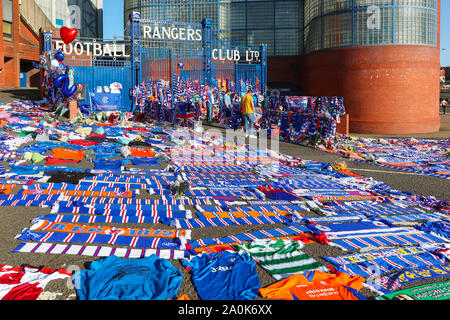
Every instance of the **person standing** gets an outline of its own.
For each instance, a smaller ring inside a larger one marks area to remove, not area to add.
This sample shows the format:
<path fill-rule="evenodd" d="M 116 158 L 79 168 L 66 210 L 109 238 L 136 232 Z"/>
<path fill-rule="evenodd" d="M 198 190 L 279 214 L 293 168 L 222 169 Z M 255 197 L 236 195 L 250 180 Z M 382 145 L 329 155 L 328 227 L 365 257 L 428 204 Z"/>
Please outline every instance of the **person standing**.
<path fill-rule="evenodd" d="M 206 104 L 207 106 L 207 122 L 210 123 L 212 122 L 213 108 L 215 102 L 214 100 L 214 96 L 213 89 L 211 88 L 209 88 L 207 94 Z"/>
<path fill-rule="evenodd" d="M 255 113 L 255 109 L 253 97 L 253 90 L 249 89 L 246 95 L 243 96 L 240 103 L 242 119 L 244 123 L 244 129 L 246 136 L 247 137 L 250 133 L 250 137 L 255 138 L 257 137 L 253 134 L 253 126 L 255 118 L 254 111 Z"/>
<path fill-rule="evenodd" d="M 449 104 L 448 104 L 446 99 L 443 99 L 441 102 L 441 106 L 443 110 L 443 113 L 445 116 L 446 112 L 446 108 L 449 107 Z"/>
<path fill-rule="evenodd" d="M 232 113 L 231 91 L 231 90 L 228 89 L 225 94 L 223 100 L 223 111 L 225 116 L 224 119 L 224 123 L 225 127 L 229 128 L 229 121 L 231 117 Z"/>

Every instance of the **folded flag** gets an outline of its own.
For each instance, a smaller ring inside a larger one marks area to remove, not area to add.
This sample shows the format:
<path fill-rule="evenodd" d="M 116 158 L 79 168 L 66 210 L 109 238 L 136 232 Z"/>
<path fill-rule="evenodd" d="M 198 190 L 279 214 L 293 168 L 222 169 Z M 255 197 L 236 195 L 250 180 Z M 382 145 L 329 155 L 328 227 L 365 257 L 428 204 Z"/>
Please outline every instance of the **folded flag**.
<path fill-rule="evenodd" d="M 46 267 L 38 268 L 29 267 L 29 266 L 14 267 L 7 265 L 0 265 L 0 300 L 36 300 L 50 281 L 58 279 L 68 279 L 72 276 L 67 270 L 63 269 L 58 270 Z"/>

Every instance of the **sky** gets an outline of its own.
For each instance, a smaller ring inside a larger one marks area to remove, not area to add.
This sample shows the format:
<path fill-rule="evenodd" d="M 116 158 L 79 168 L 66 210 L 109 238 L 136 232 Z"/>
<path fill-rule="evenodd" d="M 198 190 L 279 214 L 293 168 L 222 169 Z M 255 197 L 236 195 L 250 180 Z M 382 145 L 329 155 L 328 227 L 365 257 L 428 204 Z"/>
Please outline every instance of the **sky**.
<path fill-rule="evenodd" d="M 125 29 L 124 24 L 124 17 L 123 0 L 103 0 L 103 35 L 104 39 L 114 39 L 114 35 L 119 35 L 117 36 L 122 37 Z"/>
<path fill-rule="evenodd" d="M 124 27 L 123 16 L 123 0 L 104 0 L 103 4 L 104 8 L 103 14 L 104 20 L 104 39 L 113 39 L 115 35 L 123 36 Z M 445 13 L 450 14 L 450 0 L 442 0 L 441 5 L 441 66 L 450 66 L 450 16 L 445 17 Z"/>

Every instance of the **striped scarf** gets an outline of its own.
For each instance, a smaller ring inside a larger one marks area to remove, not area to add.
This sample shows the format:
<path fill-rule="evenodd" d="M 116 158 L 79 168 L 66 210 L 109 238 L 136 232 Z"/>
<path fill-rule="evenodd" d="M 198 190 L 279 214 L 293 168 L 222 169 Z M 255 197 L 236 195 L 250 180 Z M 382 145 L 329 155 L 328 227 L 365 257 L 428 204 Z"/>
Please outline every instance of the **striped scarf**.
<path fill-rule="evenodd" d="M 99 244 L 118 245 L 136 248 L 154 248 L 180 250 L 185 248 L 185 239 L 181 238 L 168 239 L 166 238 L 155 238 L 135 236 L 126 236 L 114 234 L 109 234 L 81 233 L 57 232 L 37 232 L 26 229 L 20 235 L 16 236 L 16 239 L 26 241 L 49 242 L 78 243 Z"/>
<path fill-rule="evenodd" d="M 357 249 L 359 250 L 364 249 L 388 247 L 397 246 L 418 245 L 430 243 L 440 243 L 444 241 L 440 238 L 423 232 L 419 232 L 417 233 L 396 234 L 394 235 L 390 234 L 365 236 L 350 238 L 333 240 L 331 244 L 332 246 L 336 246 L 344 250 L 353 250 Z"/>
<path fill-rule="evenodd" d="M 26 189 L 33 190 L 45 190 L 50 189 L 65 190 L 98 191 L 117 191 L 115 190 L 128 191 L 134 189 L 145 189 L 143 190 L 152 189 L 153 185 L 134 183 L 98 182 L 81 182 L 77 184 L 63 183 L 47 183 L 35 184 L 27 186 L 26 185 Z"/>
<path fill-rule="evenodd" d="M 187 252 L 184 250 L 158 249 L 147 249 L 125 248 L 121 248 L 101 246 L 80 245 L 48 243 L 26 242 L 28 243 L 21 242 L 19 246 L 12 250 L 13 253 L 17 252 L 28 253 L 66 254 L 82 256 L 105 257 L 114 255 L 121 258 L 142 258 L 150 256 L 154 254 L 163 259 L 182 259 L 187 256 Z"/>
<path fill-rule="evenodd" d="M 188 245 L 194 249 L 211 245 L 226 244 L 239 243 L 243 243 L 254 240 L 259 239 L 264 239 L 278 237 L 285 237 L 291 235 L 301 235 L 309 232 L 308 228 L 298 225 L 292 226 L 272 229 L 268 229 L 256 231 L 219 238 L 200 239 L 188 242 Z"/>
<path fill-rule="evenodd" d="M 79 234 L 115 235 L 147 237 L 175 238 L 182 237 L 189 239 L 190 237 L 190 230 L 172 230 L 150 229 L 144 229 L 102 226 L 95 226 L 78 224 L 61 222 L 54 222 L 43 220 L 39 220 L 37 223 L 33 224 L 30 230 L 36 232 L 36 231 L 65 232 Z"/>
<path fill-rule="evenodd" d="M 92 191 L 70 190 L 59 190 L 51 189 L 53 190 L 45 189 L 47 190 L 37 189 L 31 190 L 27 189 L 23 189 L 19 191 L 18 195 L 63 195 L 73 197 L 96 197 L 107 198 L 111 197 L 113 198 L 117 197 L 126 198 L 130 198 L 134 197 L 134 191 L 122 191 L 118 188 L 113 191 Z"/>
<path fill-rule="evenodd" d="M 421 280 L 426 280 L 450 276 L 450 266 L 447 264 L 440 265 L 429 265 L 421 267 L 407 269 L 392 273 L 386 276 L 382 277 L 378 277 L 372 280 L 365 283 L 364 286 L 377 293 L 381 295 L 388 294 L 398 290 L 403 286 L 407 284 Z"/>
<path fill-rule="evenodd" d="M 191 216 L 190 211 L 170 210 L 164 210 L 149 208 L 151 209 L 139 209 L 135 208 L 125 209 L 116 208 L 110 209 L 104 209 L 92 207 L 66 207 L 55 205 L 50 213 L 66 213 L 89 214 L 101 215 L 114 216 L 157 216 L 165 218 L 190 218 Z"/>
<path fill-rule="evenodd" d="M 155 216 L 114 216 L 110 215 L 106 216 L 90 215 L 65 215 L 53 214 L 49 214 L 44 216 L 40 216 L 32 221 L 32 223 L 37 222 L 38 219 L 51 221 L 52 222 L 82 223 L 140 223 L 151 223 L 155 224 L 158 223 L 162 223 L 161 217 Z"/>
<path fill-rule="evenodd" d="M 62 196 L 59 198 L 61 204 L 65 205 L 69 205 L 80 206 L 97 204 L 120 205 L 124 204 L 135 205 L 209 205 L 211 200 L 205 199 L 177 199 L 170 197 L 162 197 L 162 199 L 137 199 L 114 197 L 116 198 L 92 197 L 78 197 Z"/>
<path fill-rule="evenodd" d="M 410 268 L 416 268 L 426 266 L 439 265 L 445 262 L 445 259 L 429 252 L 419 247 L 405 247 L 407 248 L 402 248 L 379 250 L 358 254 L 353 254 L 340 257 L 323 257 L 324 259 L 337 266 L 337 270 L 353 275 L 360 275 L 364 277 L 369 277 L 375 274 L 379 275 L 401 269 Z"/>
<path fill-rule="evenodd" d="M 280 218 L 276 216 L 268 216 L 252 217 L 248 217 L 238 218 L 209 218 L 187 219 L 175 219 L 171 220 L 170 224 L 182 229 L 202 228 L 209 227 L 240 225 L 270 224 L 275 224 L 284 223 L 284 219 Z"/>

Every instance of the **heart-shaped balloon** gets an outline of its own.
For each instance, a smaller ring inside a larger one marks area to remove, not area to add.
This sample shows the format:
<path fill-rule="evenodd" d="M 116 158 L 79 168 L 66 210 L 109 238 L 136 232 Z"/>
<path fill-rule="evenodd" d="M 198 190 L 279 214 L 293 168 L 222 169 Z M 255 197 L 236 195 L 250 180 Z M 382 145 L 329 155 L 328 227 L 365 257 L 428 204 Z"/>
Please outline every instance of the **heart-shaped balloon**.
<path fill-rule="evenodd" d="M 60 34 L 61 38 L 66 45 L 70 43 L 76 38 L 78 32 L 79 31 L 75 28 L 70 29 L 66 27 L 61 27 L 60 30 Z"/>

